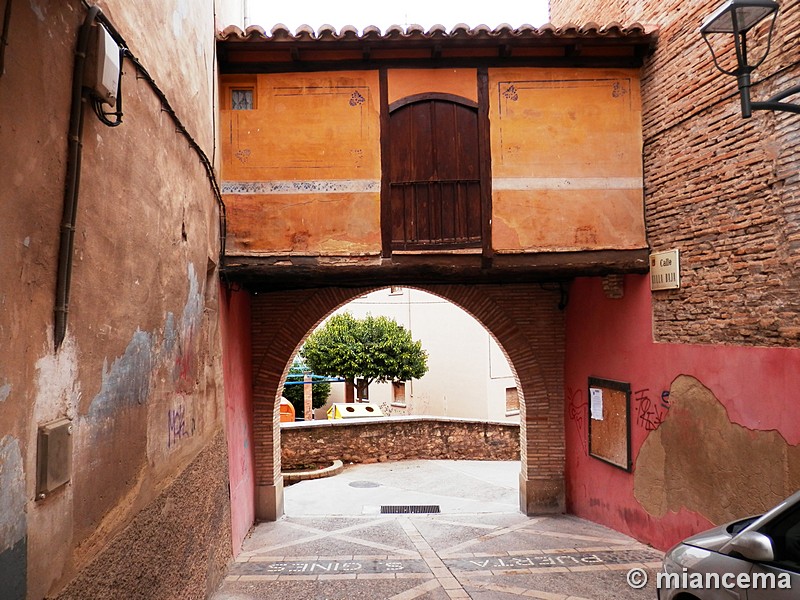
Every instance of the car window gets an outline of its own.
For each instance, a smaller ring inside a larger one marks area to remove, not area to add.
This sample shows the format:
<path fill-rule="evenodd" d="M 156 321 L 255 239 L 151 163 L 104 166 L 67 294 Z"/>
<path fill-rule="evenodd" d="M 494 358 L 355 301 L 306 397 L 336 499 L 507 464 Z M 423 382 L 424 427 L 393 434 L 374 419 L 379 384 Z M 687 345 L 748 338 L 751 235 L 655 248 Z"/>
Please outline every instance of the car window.
<path fill-rule="evenodd" d="M 732 535 L 736 535 L 747 527 L 761 516 L 753 516 L 742 520 L 735 522 L 731 524 L 727 527 L 727 531 Z"/>
<path fill-rule="evenodd" d="M 761 528 L 760 532 L 768 536 L 772 541 L 775 558 L 772 564 L 779 567 L 796 572 L 800 572 L 800 503 L 784 514 L 769 522 Z"/>

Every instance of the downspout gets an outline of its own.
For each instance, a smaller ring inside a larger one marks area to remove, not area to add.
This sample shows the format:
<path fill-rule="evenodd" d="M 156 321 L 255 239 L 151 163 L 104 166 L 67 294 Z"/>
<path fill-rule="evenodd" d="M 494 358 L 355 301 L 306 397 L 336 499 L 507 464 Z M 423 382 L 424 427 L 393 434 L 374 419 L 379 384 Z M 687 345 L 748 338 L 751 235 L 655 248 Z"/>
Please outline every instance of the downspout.
<path fill-rule="evenodd" d="M 77 216 L 77 203 L 79 195 L 83 128 L 83 86 L 85 66 L 91 28 L 100 10 L 96 7 L 90 7 L 79 33 L 74 62 L 68 145 L 67 167 L 65 183 L 65 191 L 61 226 L 56 291 L 54 338 L 55 349 L 58 350 L 66 334 L 66 329 L 73 258 L 75 225 Z"/>
<path fill-rule="evenodd" d="M 5 49 L 8 44 L 8 39 L 10 26 L 11 10 L 12 0 L 7 0 L 5 7 L 3 21 L 2 33 L 0 36 L 0 78 L 4 73 L 4 63 Z"/>

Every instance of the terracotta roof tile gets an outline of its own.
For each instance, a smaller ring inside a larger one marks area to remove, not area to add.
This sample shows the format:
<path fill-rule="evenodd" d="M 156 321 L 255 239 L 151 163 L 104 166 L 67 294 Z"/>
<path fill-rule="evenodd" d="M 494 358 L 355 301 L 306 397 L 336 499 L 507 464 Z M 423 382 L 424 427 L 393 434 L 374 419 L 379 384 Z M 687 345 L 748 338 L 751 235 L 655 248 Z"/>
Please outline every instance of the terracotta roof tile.
<path fill-rule="evenodd" d="M 300 25 L 293 34 L 284 24 L 276 24 L 268 34 L 261 26 L 253 25 L 243 30 L 233 24 L 217 34 L 217 40 L 231 42 L 242 41 L 289 42 L 325 41 L 385 41 L 486 40 L 552 38 L 630 38 L 655 37 L 656 29 L 637 23 L 625 26 L 615 21 L 604 26 L 591 22 L 582 25 L 571 23 L 559 26 L 549 23 L 537 28 L 527 24 L 517 27 L 504 23 L 492 29 L 485 25 L 479 25 L 471 28 L 465 24 L 457 24 L 449 31 L 442 25 L 434 25 L 426 31 L 421 25 L 412 24 L 405 28 L 399 25 L 391 25 L 383 33 L 377 26 L 368 26 L 360 33 L 354 26 L 345 26 L 339 31 L 331 25 L 323 25 L 316 31 L 308 25 Z"/>

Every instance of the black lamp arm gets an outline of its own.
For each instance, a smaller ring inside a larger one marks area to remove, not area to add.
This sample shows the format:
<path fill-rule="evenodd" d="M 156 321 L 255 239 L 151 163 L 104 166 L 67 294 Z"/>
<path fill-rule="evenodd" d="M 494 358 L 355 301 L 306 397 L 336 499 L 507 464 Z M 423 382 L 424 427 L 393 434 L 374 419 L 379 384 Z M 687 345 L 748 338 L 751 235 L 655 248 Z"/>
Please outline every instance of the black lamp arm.
<path fill-rule="evenodd" d="M 750 107 L 754 110 L 770 110 L 796 113 L 800 114 L 800 104 L 795 103 L 783 102 L 784 98 L 800 93 L 800 85 L 796 85 L 776 94 L 767 100 L 758 102 L 752 102 Z"/>

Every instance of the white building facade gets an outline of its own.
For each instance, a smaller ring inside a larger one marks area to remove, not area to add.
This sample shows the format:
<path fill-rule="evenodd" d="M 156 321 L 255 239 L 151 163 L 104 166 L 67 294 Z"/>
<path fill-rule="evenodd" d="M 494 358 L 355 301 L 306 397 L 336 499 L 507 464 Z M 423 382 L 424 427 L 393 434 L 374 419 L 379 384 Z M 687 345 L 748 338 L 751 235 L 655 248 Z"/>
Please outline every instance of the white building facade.
<path fill-rule="evenodd" d="M 386 315 L 411 331 L 414 340 L 421 340 L 428 357 L 428 372 L 422 378 L 398 383 L 372 383 L 368 389 L 368 400 L 378 405 L 386 416 L 423 415 L 510 422 L 519 422 L 519 400 L 513 371 L 502 350 L 486 329 L 468 313 L 443 298 L 416 289 L 393 287 L 372 292 L 347 304 L 333 314 L 349 312 L 357 318 Z M 344 401 L 344 383 L 333 383 L 327 406 L 315 411 L 315 419 L 325 419 L 327 410 L 331 403 Z"/>

